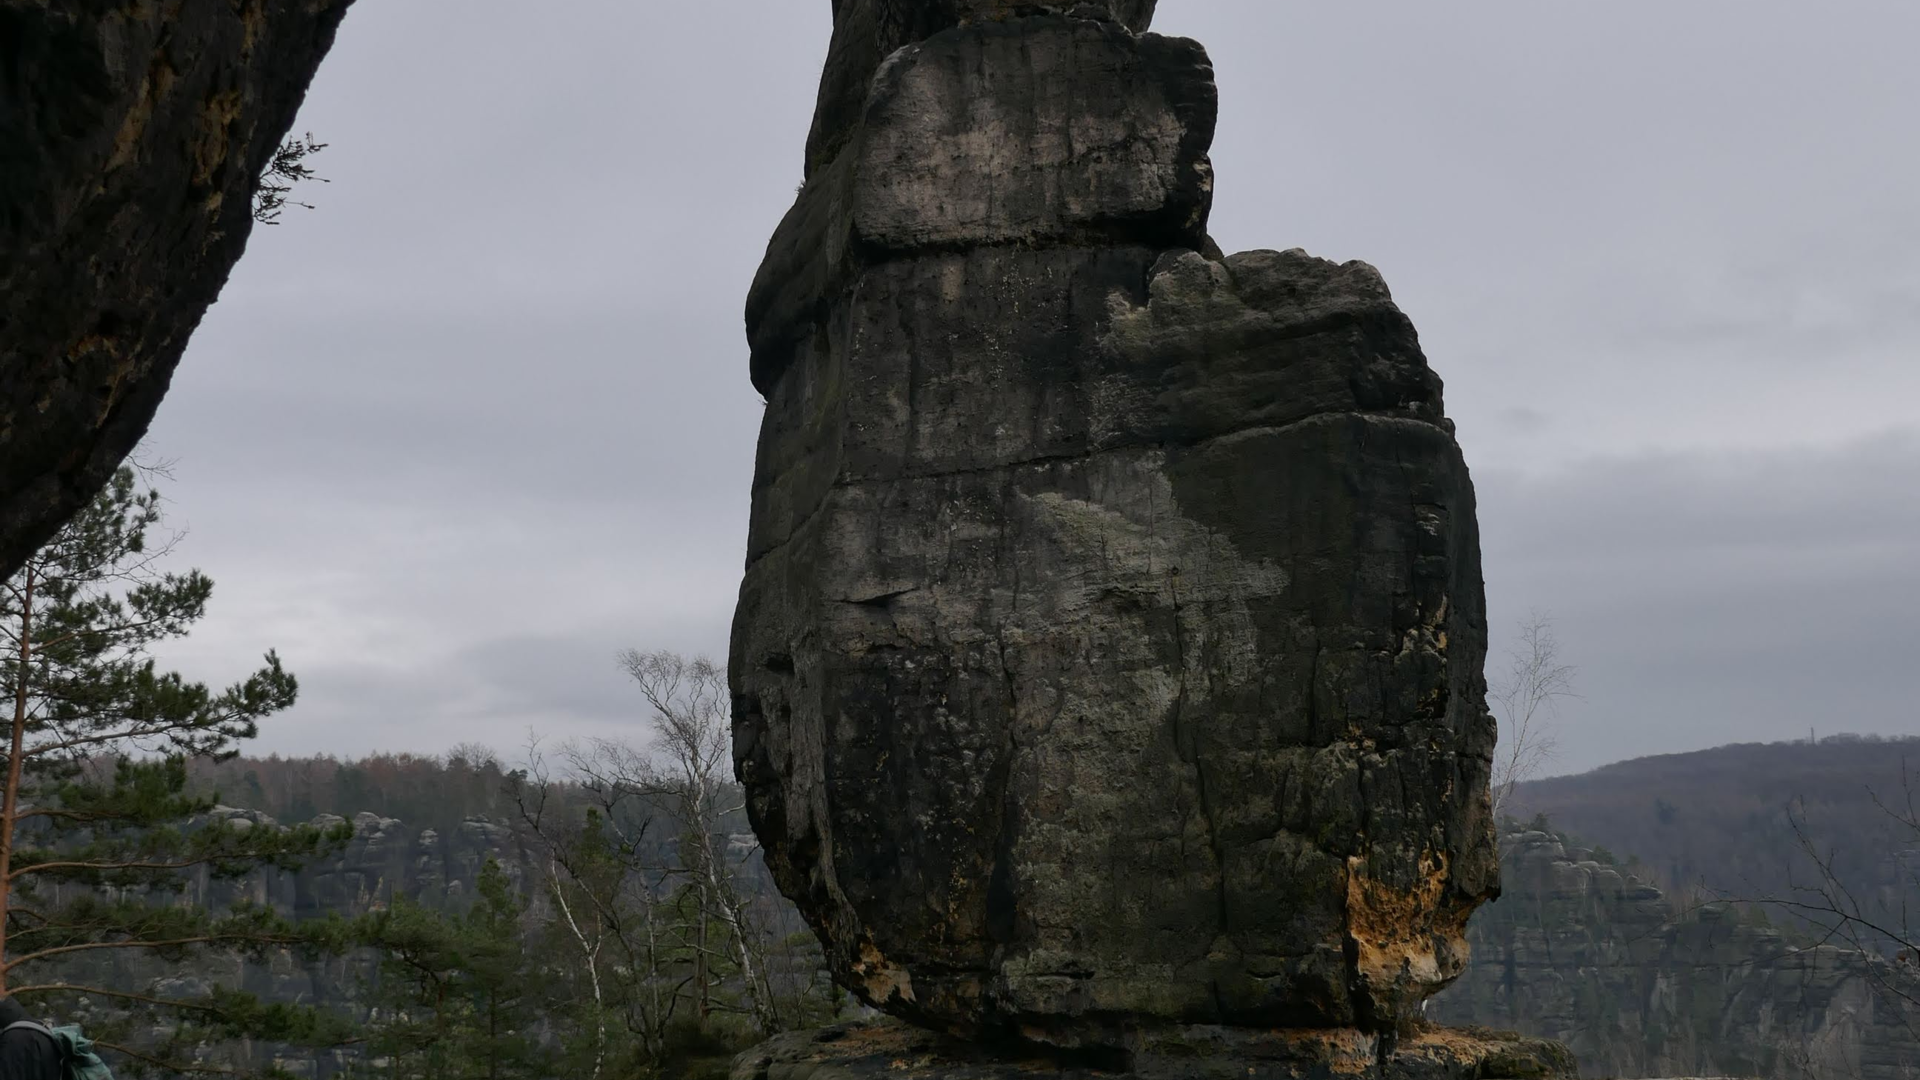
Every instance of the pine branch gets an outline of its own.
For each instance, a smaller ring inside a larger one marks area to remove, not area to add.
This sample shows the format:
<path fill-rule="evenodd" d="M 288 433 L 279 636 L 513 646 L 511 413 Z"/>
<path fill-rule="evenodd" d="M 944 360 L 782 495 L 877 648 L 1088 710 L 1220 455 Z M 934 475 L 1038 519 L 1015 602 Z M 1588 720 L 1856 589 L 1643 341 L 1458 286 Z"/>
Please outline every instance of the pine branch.
<path fill-rule="evenodd" d="M 65 821 L 73 821 L 90 824 L 120 819 L 121 815 L 104 812 L 84 812 L 55 808 L 37 808 L 32 810 L 22 811 L 15 815 L 15 821 L 22 821 L 35 818 L 55 819 Z"/>
<path fill-rule="evenodd" d="M 168 735 L 183 730 L 197 730 L 232 722 L 241 718 L 240 713 L 230 710 L 223 713 L 204 716 L 187 717 L 142 727 L 129 727 L 97 732 L 93 734 L 64 736 L 59 741 L 40 743 L 24 748 L 23 755 L 29 759 L 84 746 L 107 744 Z M 122 721 L 130 726 L 142 722 L 130 718 Z M 55 695 L 41 694 L 49 698 Z M 77 699 L 64 699 L 71 702 Z"/>
<path fill-rule="evenodd" d="M 9 872 L 6 878 L 10 882 L 31 874 L 52 871 L 159 871 L 184 869 L 224 861 L 235 861 L 245 856 L 210 854 L 194 858 L 172 862 L 104 861 L 52 861 L 24 866 Z"/>
<path fill-rule="evenodd" d="M 48 640 L 35 643 L 36 649 L 43 652 L 87 636 L 106 636 L 128 633 L 164 624 L 181 618 L 182 612 L 169 611 L 161 615 L 142 620 L 106 626 L 77 628 Z"/>
<path fill-rule="evenodd" d="M 108 1050 L 171 1072 L 224 1076 L 242 1076 L 248 1074 L 238 1069 L 195 1062 L 184 1062 L 168 1060 L 116 1043 L 93 1040 L 94 1047 Z"/>
<path fill-rule="evenodd" d="M 267 935 L 254 937 L 219 935 L 207 935 L 193 937 L 154 941 L 130 940 L 81 943 L 47 948 L 13 957 L 0 964 L 0 970 L 10 971 L 20 965 L 63 954 L 110 949 L 151 949 L 184 948 L 195 945 L 226 944 L 292 945 L 304 943 L 300 937 Z"/>
<path fill-rule="evenodd" d="M 175 1009 L 217 1014 L 222 1010 L 211 1004 L 159 998 L 125 991 L 112 990 L 96 986 L 68 984 L 37 984 L 9 988 L 9 996 L 16 996 L 40 993 L 70 993 L 106 997 L 155 1005 Z"/>
<path fill-rule="evenodd" d="M 44 924 L 52 921 L 48 916 L 34 909 L 25 907 L 14 903 L 5 910 L 5 917 L 10 919 L 16 916 L 20 916 L 38 920 Z"/>

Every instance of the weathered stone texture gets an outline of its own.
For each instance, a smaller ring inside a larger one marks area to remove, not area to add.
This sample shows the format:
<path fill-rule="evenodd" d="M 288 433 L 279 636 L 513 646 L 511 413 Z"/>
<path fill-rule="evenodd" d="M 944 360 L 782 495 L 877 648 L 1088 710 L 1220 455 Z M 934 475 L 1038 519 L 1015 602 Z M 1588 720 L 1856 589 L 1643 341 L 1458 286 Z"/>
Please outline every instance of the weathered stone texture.
<path fill-rule="evenodd" d="M 145 432 L 192 331 L 245 248 L 257 176 L 289 128 L 309 82 L 351 0 L 176 0 L 172 3 L 47 4 L 44 0 L 0 0 L 0 574 L 7 575 L 98 489 Z"/>
<path fill-rule="evenodd" d="M 1465 964 L 1462 931 L 1471 909 L 1498 889 L 1485 789 L 1493 737 L 1481 673 L 1485 628 L 1472 488 L 1413 329 L 1372 267 L 1268 250 L 1221 258 L 1206 237 L 1215 90 L 1198 45 L 1134 32 L 1109 9 L 1026 14 L 1030 5 L 999 5 L 993 14 L 909 38 L 875 70 L 857 115 L 823 91 L 813 175 L 773 240 L 747 305 L 754 382 L 767 396 L 732 657 L 737 765 L 776 878 L 821 933 L 838 978 L 887 1011 L 962 1035 L 1007 1034 L 1060 1046 L 1113 1047 L 1153 1023 L 1395 1029 Z"/>
<path fill-rule="evenodd" d="M 1150 36 L 1139 40 L 1118 23 L 1052 17 L 1036 39 L 1033 20 L 994 22 L 942 34 L 897 52 L 875 79 L 863 118 L 834 160 L 809 181 L 776 232 L 749 295 L 747 315 L 754 385 L 764 394 L 823 322 L 820 305 L 852 287 L 856 274 L 891 257 L 910 258 L 916 251 L 973 249 L 988 245 L 1134 244 L 1160 247 L 1203 246 L 1212 172 L 1206 157 L 1216 110 L 1215 90 L 1204 54 L 1194 42 Z"/>
<path fill-rule="evenodd" d="M 807 176 L 839 154 L 849 135 L 858 129 L 875 72 L 897 50 L 963 24 L 1003 20 L 1046 7 L 1070 10 L 1083 16 L 1116 19 L 1135 32 L 1147 31 L 1158 0 L 1099 0 L 1046 4 L 1025 0 L 833 0 L 834 30 L 822 76 L 814 124 L 807 144 Z"/>

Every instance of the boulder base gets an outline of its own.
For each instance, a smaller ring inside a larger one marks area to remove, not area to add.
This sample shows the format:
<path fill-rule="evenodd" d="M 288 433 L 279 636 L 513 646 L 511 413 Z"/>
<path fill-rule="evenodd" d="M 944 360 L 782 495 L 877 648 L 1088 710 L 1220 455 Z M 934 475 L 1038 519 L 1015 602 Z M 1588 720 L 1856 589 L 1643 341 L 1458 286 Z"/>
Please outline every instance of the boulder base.
<path fill-rule="evenodd" d="M 737 1057 L 730 1080 L 1029 1080 L 1040 1075 L 1072 1080 L 1337 1080 L 1364 1076 L 1374 1080 L 1556 1080 L 1578 1076 L 1572 1056 L 1559 1044 L 1483 1029 L 1436 1029 L 1414 1032 L 1384 1051 L 1378 1038 L 1352 1029 L 1256 1030 L 1190 1026 L 1144 1037 L 1128 1061 L 1082 1062 L 998 1054 L 975 1043 L 960 1043 L 890 1019 L 782 1035 Z"/>

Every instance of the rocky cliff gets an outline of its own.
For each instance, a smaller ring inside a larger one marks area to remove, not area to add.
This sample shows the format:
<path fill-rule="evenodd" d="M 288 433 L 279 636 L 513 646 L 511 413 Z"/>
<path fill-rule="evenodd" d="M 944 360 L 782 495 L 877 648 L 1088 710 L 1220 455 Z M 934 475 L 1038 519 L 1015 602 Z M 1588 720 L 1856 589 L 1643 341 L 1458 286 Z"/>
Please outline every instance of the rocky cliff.
<path fill-rule="evenodd" d="M 776 879 L 820 934 L 839 980 L 875 1006 L 956 1037 L 1127 1055 L 1161 1025 L 1341 1030 L 1384 1053 L 1430 993 L 1463 969 L 1466 917 L 1498 888 L 1486 784 L 1494 729 L 1484 702 L 1485 625 L 1473 489 L 1416 332 L 1373 267 L 1272 250 L 1223 255 L 1207 235 L 1216 86 L 1200 45 L 1147 32 L 1151 2 L 1015 3 L 999 0 L 839 0 L 801 192 L 771 242 L 746 304 L 751 379 L 766 397 L 732 655 L 737 770 Z"/>
<path fill-rule="evenodd" d="M 540 915 L 547 899 L 539 884 L 540 868 L 515 833 L 501 822 L 468 819 L 444 835 L 369 812 L 353 817 L 353 837 L 342 852 L 295 872 L 264 869 L 230 880 L 214 880 L 203 874 L 189 885 L 187 899 L 219 909 L 238 901 L 266 904 L 293 918 L 364 915 L 404 896 L 431 907 L 460 912 L 470 904 L 482 865 L 495 859 Z M 304 960 L 285 950 L 270 953 L 264 962 L 251 961 L 237 953 L 197 953 L 189 966 L 131 949 L 82 954 L 49 968 L 36 968 L 35 982 L 87 985 L 174 998 L 202 997 L 214 986 L 243 989 L 271 1002 L 331 1005 L 363 1021 L 366 1017 L 362 990 L 376 974 L 376 958 L 365 952 L 314 961 Z M 255 1066 L 273 1065 L 299 1076 L 329 1077 L 354 1064 L 353 1052 L 290 1051 L 280 1046 L 246 1044 L 234 1048 Z M 116 1013 L 119 1007 L 113 999 L 82 999 L 69 1019 L 86 1024 Z M 274 820 L 261 812 L 221 807 L 213 816 L 259 828 L 276 828 Z M 338 824 L 342 818 L 326 814 L 313 820 L 322 827 Z"/>
<path fill-rule="evenodd" d="M 444 836 L 368 812 L 353 817 L 353 837 L 343 852 L 295 872 L 262 869 L 235 879 L 215 881 L 203 873 L 191 886 L 187 899 L 219 909 L 241 900 L 268 905 L 295 919 L 337 914 L 350 919 L 388 905 L 403 896 L 435 908 L 458 911 L 468 906 L 482 865 L 494 858 L 534 906 L 546 903 L 538 882 L 538 868 L 520 839 L 504 824 L 480 819 L 466 821 Z M 208 956 L 188 970 L 132 952 L 111 952 L 64 970 L 66 979 L 88 983 L 106 975 L 108 986 L 159 986 L 172 992 L 211 982 L 240 986 L 276 1002 L 351 1002 L 367 969 L 363 958 L 346 958 L 308 964 L 284 954 L 265 965 L 248 964 L 237 957 Z M 257 811 L 220 808 L 215 816 L 264 828 L 276 827 L 272 819 Z M 338 824 L 341 818 L 326 814 L 313 820 L 320 827 Z"/>
<path fill-rule="evenodd" d="M 1920 982 L 1911 968 L 1858 952 L 1807 942 L 1726 905 L 1683 907 L 1649 885 L 1546 832 L 1509 834 L 1503 841 L 1503 896 L 1477 913 L 1468 928 L 1474 957 L 1460 981 L 1431 1000 L 1429 1015 L 1442 1022 L 1487 1024 L 1563 1041 L 1575 1051 L 1585 1076 L 1727 1076 L 1822 1080 L 1904 1080 L 1920 1071 Z"/>
<path fill-rule="evenodd" d="M 283 138 L 351 0 L 178 0 L 165 4 L 112 0 L 83 4 L 0 0 L 0 329 L 0 577 L 6 577 L 75 510 L 94 495 L 145 432 L 190 335 L 246 246 L 257 176 Z"/>
<path fill-rule="evenodd" d="M 390 904 L 397 895 L 437 908 L 465 909 L 481 868 L 489 858 L 496 860 L 522 894 L 535 903 L 542 899 L 529 849 L 508 825 L 484 819 L 468 819 L 443 836 L 434 829 L 417 829 L 395 819 L 362 812 L 352 818 L 353 837 L 341 854 L 292 873 L 264 870 L 231 882 L 200 882 L 195 900 L 217 906 L 240 898 L 270 905 L 296 918 L 336 913 L 349 918 Z M 258 811 L 223 809 L 217 812 L 222 817 L 253 822 L 259 827 L 273 827 L 273 820 Z M 343 818 L 323 814 L 312 823 L 323 828 L 338 825 Z"/>

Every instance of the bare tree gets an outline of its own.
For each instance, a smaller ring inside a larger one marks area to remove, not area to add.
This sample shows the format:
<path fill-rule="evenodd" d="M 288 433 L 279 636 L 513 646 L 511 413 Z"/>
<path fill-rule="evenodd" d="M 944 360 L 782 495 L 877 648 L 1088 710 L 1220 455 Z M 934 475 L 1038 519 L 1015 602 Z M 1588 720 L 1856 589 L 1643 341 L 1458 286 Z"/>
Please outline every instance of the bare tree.
<path fill-rule="evenodd" d="M 1920 866 L 1900 853 L 1920 850 L 1920 793 L 1916 793 L 1914 773 L 1902 759 L 1902 798 L 1896 802 L 1869 791 L 1891 827 L 1887 842 L 1896 850 L 1891 855 L 1903 878 L 1892 899 L 1861 894 L 1841 873 L 1833 846 L 1820 844 L 1808 822 L 1805 801 L 1798 800 L 1788 807 L 1788 820 L 1805 869 L 1790 867 L 1787 895 L 1760 898 L 1757 902 L 1789 912 L 1813 928 L 1821 944 L 1836 943 L 1863 954 L 1863 969 L 1877 995 L 1897 1008 L 1897 1015 L 1920 1038 L 1920 930 L 1905 898 L 1920 890 Z M 1875 964 L 1864 957 L 1886 958 L 1891 955 L 1890 963 Z"/>
<path fill-rule="evenodd" d="M 1516 785 L 1535 776 L 1557 754 L 1557 704 L 1563 699 L 1578 697 L 1572 686 L 1576 668 L 1561 661 L 1550 616 L 1534 610 L 1521 623 L 1518 643 L 1510 654 L 1506 674 L 1489 680 L 1489 697 L 1500 725 L 1500 739 L 1494 762 L 1492 797 L 1496 818 L 1506 810 Z"/>
<path fill-rule="evenodd" d="M 464 741 L 456 744 L 446 752 L 442 760 L 446 766 L 479 770 L 491 768 L 504 772 L 499 756 L 491 747 L 476 741 Z"/>
<path fill-rule="evenodd" d="M 731 781 L 730 702 L 723 670 L 707 660 L 630 650 L 619 657 L 650 708 L 652 741 L 644 748 L 606 738 L 563 746 L 558 779 L 535 741 L 514 790 L 523 829 L 533 834 L 544 853 L 561 936 L 575 954 L 597 1017 L 620 1016 L 647 1056 L 656 1059 L 683 1004 L 702 1028 L 713 1011 L 737 1012 L 764 1035 L 779 1030 L 780 1016 L 770 981 L 768 935 L 757 924 L 742 866 L 758 849 L 738 845 L 727 833 L 728 820 L 741 808 L 739 790 Z M 596 1018 L 594 1073 L 607 1066 L 608 1033 Z"/>
<path fill-rule="evenodd" d="M 547 886 L 588 978 L 595 1036 L 593 1078 L 605 1070 L 611 1046 L 607 1019 L 617 1016 L 646 1059 L 658 1060 L 663 1054 L 677 999 L 667 958 L 659 892 L 667 872 L 644 855 L 649 815 L 633 813 L 628 804 L 634 792 L 607 787 L 572 790 L 586 799 L 585 815 L 574 813 L 536 738 L 529 742 L 525 769 L 513 776 L 511 791 L 523 825 L 547 856 Z M 562 755 L 571 763 L 591 752 L 569 747 Z"/>
<path fill-rule="evenodd" d="M 750 919 L 748 897 L 739 882 L 740 864 L 753 853 L 752 847 L 735 857 L 731 838 L 721 833 L 725 819 L 742 809 L 738 789 L 731 784 L 730 697 L 724 670 L 705 658 L 687 659 L 671 652 L 627 650 L 618 658 L 653 711 L 652 724 L 660 755 L 654 767 L 637 755 L 628 756 L 625 772 L 595 780 L 649 788 L 667 800 L 674 817 L 684 825 L 680 868 L 691 879 L 704 916 L 698 929 L 697 955 L 705 957 L 711 947 L 705 938 L 708 918 L 724 926 L 724 950 L 740 974 L 748 1010 L 756 1027 L 766 1034 L 778 1030 L 779 1020 L 767 977 L 764 936 Z M 707 998 L 704 985 L 700 990 L 703 1016 Z"/>

